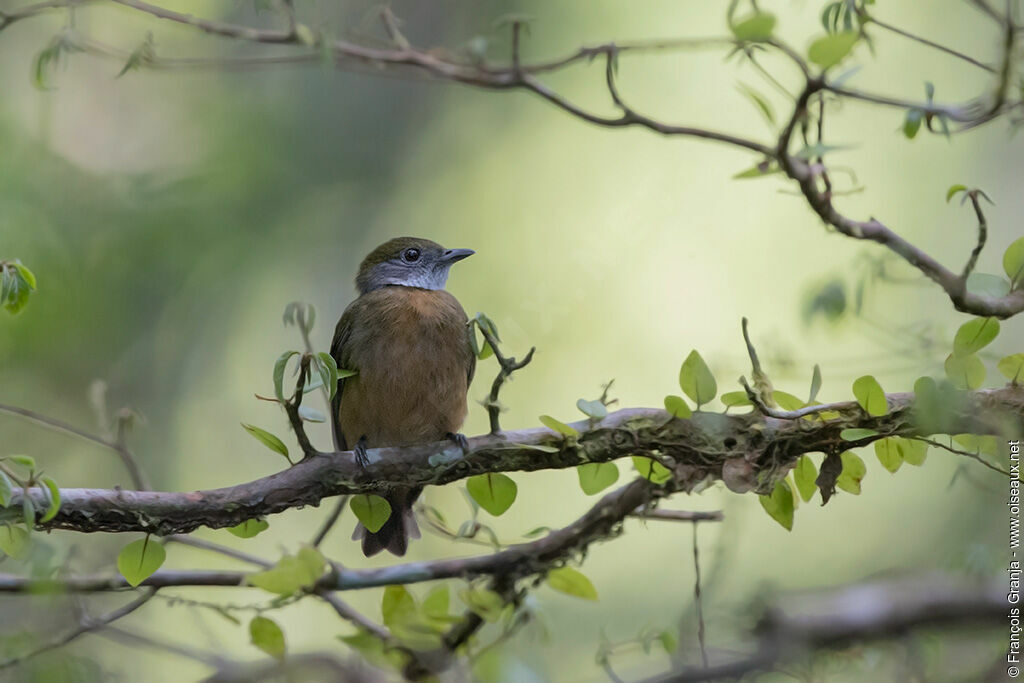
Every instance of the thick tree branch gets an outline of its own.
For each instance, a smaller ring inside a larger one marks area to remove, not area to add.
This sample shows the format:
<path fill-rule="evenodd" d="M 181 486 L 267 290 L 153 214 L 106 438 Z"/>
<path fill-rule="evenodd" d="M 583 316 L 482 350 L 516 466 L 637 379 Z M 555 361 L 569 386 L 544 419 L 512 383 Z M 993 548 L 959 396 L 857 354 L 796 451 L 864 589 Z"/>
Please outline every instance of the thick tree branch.
<path fill-rule="evenodd" d="M 164 535 L 189 532 L 201 526 L 219 528 L 296 507 L 318 504 L 324 497 L 373 491 L 385 481 L 410 485 L 441 485 L 482 473 L 563 469 L 589 462 L 603 462 L 632 455 L 646 455 L 674 465 L 679 489 L 707 477 L 719 480 L 725 462 L 741 458 L 755 471 L 771 473 L 791 465 L 802 453 L 827 452 L 845 443 L 839 437 L 840 430 L 855 427 L 874 429 L 879 433 L 854 445 L 860 446 L 886 436 L 923 436 L 912 419 L 913 394 L 889 394 L 890 413 L 879 418 L 866 415 L 855 402 L 830 405 L 840 417 L 826 421 L 780 419 L 753 413 L 737 416 L 698 412 L 688 420 L 670 420 L 665 411 L 652 409 L 622 409 L 595 423 L 587 419 L 574 424 L 582 436 L 571 442 L 544 427 L 470 438 L 466 454 L 451 442 L 369 450 L 370 465 L 362 470 L 348 453 L 319 453 L 282 472 L 244 484 L 220 489 L 186 493 L 62 488 L 62 507 L 54 518 L 38 528 L 60 528 L 85 532 L 108 531 L 139 531 Z M 961 405 L 941 424 L 941 433 L 998 433 L 1007 415 L 1019 423 L 1024 413 L 1024 387 L 1010 385 L 1001 389 L 958 393 Z M 0 519 L 20 519 L 22 491 L 15 491 L 11 507 L 0 511 Z M 38 489 L 29 489 L 38 510 L 45 510 L 46 493 Z M 538 452 L 537 445 L 559 448 L 555 453 Z"/>

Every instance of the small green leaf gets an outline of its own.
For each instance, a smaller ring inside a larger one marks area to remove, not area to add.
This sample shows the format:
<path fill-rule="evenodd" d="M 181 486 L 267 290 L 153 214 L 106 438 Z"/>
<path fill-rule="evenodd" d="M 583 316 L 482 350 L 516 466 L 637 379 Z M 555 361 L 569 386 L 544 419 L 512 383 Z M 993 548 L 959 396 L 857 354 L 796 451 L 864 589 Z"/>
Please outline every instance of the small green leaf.
<path fill-rule="evenodd" d="M 724 393 L 720 396 L 720 400 L 725 406 L 729 407 L 748 406 L 752 405 L 750 400 L 745 391 L 733 391 Z"/>
<path fill-rule="evenodd" d="M 287 351 L 280 355 L 275 363 L 273 371 L 273 379 L 275 395 L 279 401 L 284 402 L 285 398 L 283 392 L 283 380 L 287 364 L 292 356 L 298 355 L 298 351 Z"/>
<path fill-rule="evenodd" d="M 815 364 L 813 371 L 808 402 L 806 403 L 810 404 L 815 402 L 822 386 L 822 377 L 819 364 Z"/>
<path fill-rule="evenodd" d="M 450 601 L 450 593 L 447 585 L 442 585 L 431 590 L 425 597 L 422 604 L 422 612 L 428 617 L 435 619 L 446 619 L 449 617 Z"/>
<path fill-rule="evenodd" d="M 241 426 L 254 437 L 270 449 L 280 454 L 290 461 L 288 448 L 278 437 L 258 427 L 242 423 Z"/>
<path fill-rule="evenodd" d="M 856 441 L 878 435 L 879 434 L 876 430 L 864 428 L 848 428 L 842 430 L 840 433 L 840 438 L 846 441 Z"/>
<path fill-rule="evenodd" d="M 900 437 L 896 439 L 903 461 L 909 465 L 915 466 L 919 466 L 923 465 L 926 459 L 928 448 L 928 443 L 915 439 L 909 439 Z"/>
<path fill-rule="evenodd" d="M 692 411 L 687 403 L 682 397 L 674 395 L 665 396 L 664 405 L 667 412 L 674 417 L 680 419 L 689 419 L 692 415 Z"/>
<path fill-rule="evenodd" d="M 1021 383 L 1024 379 L 1024 353 L 1017 353 L 1003 358 L 997 363 L 997 368 L 1000 373 L 1009 380 L 1014 383 Z"/>
<path fill-rule="evenodd" d="M 755 90 L 743 84 L 739 84 L 738 89 L 752 101 L 770 125 L 775 123 L 775 114 L 769 102 L 759 93 Z"/>
<path fill-rule="evenodd" d="M 809 48 L 808 56 L 811 61 L 823 69 L 827 69 L 841 62 L 851 51 L 860 38 L 859 34 L 855 32 L 842 32 L 820 38 L 814 41 Z"/>
<path fill-rule="evenodd" d="M 37 290 L 37 281 L 35 276 L 31 270 L 25 266 L 20 261 L 16 260 L 10 264 L 22 277 L 22 278 L 31 290 Z"/>
<path fill-rule="evenodd" d="M 616 464 L 609 462 L 604 463 L 587 463 L 577 467 L 577 472 L 581 489 L 586 495 L 593 495 L 607 488 L 616 482 L 620 476 Z"/>
<path fill-rule="evenodd" d="M 247 520 L 235 526 L 227 528 L 227 531 L 237 537 L 245 539 L 252 538 L 269 528 L 269 523 L 265 520 L 261 518 L 256 518 Z"/>
<path fill-rule="evenodd" d="M 312 587 L 323 574 L 327 562 L 317 549 L 309 547 L 302 547 L 296 555 L 284 555 L 272 568 L 246 575 L 246 583 L 278 595 L 291 595 L 300 590 Z"/>
<path fill-rule="evenodd" d="M 339 369 L 333 356 L 325 352 L 321 352 L 316 355 L 319 361 L 318 366 L 319 373 L 324 386 L 328 387 L 329 396 L 329 400 L 333 400 L 337 391 L 339 376 Z"/>
<path fill-rule="evenodd" d="M 983 348 L 993 341 L 1000 331 L 999 321 L 993 317 L 986 318 L 975 318 L 962 325 L 958 330 L 955 336 L 953 350 L 955 356 L 962 357 L 975 353 Z"/>
<path fill-rule="evenodd" d="M 755 42 L 769 40 L 771 37 L 776 24 L 776 17 L 770 13 L 758 12 L 737 22 L 731 26 L 732 31 L 735 37 L 741 41 L 750 41 Z"/>
<path fill-rule="evenodd" d="M 20 560 L 27 556 L 30 542 L 30 536 L 28 531 L 22 527 L 5 524 L 0 526 L 0 551 L 16 560 Z"/>
<path fill-rule="evenodd" d="M 256 616 L 251 621 L 249 627 L 250 636 L 252 644 L 267 654 L 279 660 L 283 660 L 286 652 L 286 647 L 284 635 L 277 623 L 270 619 L 262 616 Z"/>
<path fill-rule="evenodd" d="M 836 486 L 841 489 L 858 496 L 861 492 L 861 482 L 866 474 L 867 470 L 863 461 L 857 454 L 850 451 L 846 451 L 841 454 L 842 472 L 836 480 Z"/>
<path fill-rule="evenodd" d="M 1012 287 L 1010 282 L 1003 277 L 985 273 L 971 273 L 968 277 L 966 285 L 968 292 L 976 295 L 994 298 L 1001 298 L 1009 293 Z"/>
<path fill-rule="evenodd" d="M 136 587 L 160 568 L 166 559 L 166 552 L 161 543 L 148 537 L 131 542 L 122 548 L 117 559 L 117 566 L 120 573 L 132 587 Z"/>
<path fill-rule="evenodd" d="M 5 457 L 11 462 L 30 470 L 34 470 L 36 467 L 36 463 L 33 457 L 25 455 L 13 455 Z"/>
<path fill-rule="evenodd" d="M 581 434 L 576 429 L 548 415 L 541 415 L 539 418 L 542 424 L 552 430 L 568 437 L 577 437 Z"/>
<path fill-rule="evenodd" d="M 9 506 L 12 498 L 13 490 L 13 486 L 11 481 L 4 472 L 0 472 L 0 507 L 5 507 Z"/>
<path fill-rule="evenodd" d="M 801 497 L 805 502 L 809 502 L 813 496 L 817 489 L 815 482 L 817 477 L 817 468 L 811 458 L 807 455 L 803 455 L 798 461 L 794 471 L 794 481 Z"/>
<path fill-rule="evenodd" d="M 658 639 L 667 654 L 671 655 L 674 654 L 678 646 L 678 639 L 672 631 L 665 630 L 658 635 Z"/>
<path fill-rule="evenodd" d="M 586 400 L 579 398 L 576 404 L 579 410 L 590 418 L 598 420 L 602 419 L 608 415 L 607 407 L 599 400 Z"/>
<path fill-rule="evenodd" d="M 296 23 L 293 30 L 296 38 L 300 43 L 306 46 L 316 46 L 318 39 L 316 33 L 307 25 L 300 23 Z"/>
<path fill-rule="evenodd" d="M 793 524 L 795 507 L 793 493 L 786 481 L 779 481 L 770 496 L 760 495 L 759 499 L 763 508 L 772 518 L 785 528 L 791 531 Z"/>
<path fill-rule="evenodd" d="M 717 393 L 717 386 L 714 376 L 699 353 L 693 349 L 682 365 L 680 371 L 679 380 L 680 386 L 684 392 L 688 396 L 696 403 L 698 407 L 711 401 Z"/>
<path fill-rule="evenodd" d="M 322 423 L 326 422 L 326 416 L 322 413 L 305 405 L 301 405 L 298 410 L 298 414 L 303 421 L 315 423 Z"/>
<path fill-rule="evenodd" d="M 549 587 L 560 592 L 573 596 L 594 601 L 598 601 L 598 593 L 589 579 L 584 574 L 568 566 L 550 570 L 545 580 Z"/>
<path fill-rule="evenodd" d="M 471 497 L 485 510 L 493 516 L 499 516 L 509 509 L 517 497 L 517 486 L 511 478 L 503 474 L 497 473 L 489 473 L 471 477 L 467 481 L 467 489 Z"/>
<path fill-rule="evenodd" d="M 779 390 L 772 390 L 772 396 L 777 404 L 784 410 L 793 411 L 802 408 L 806 405 L 803 400 L 787 392 Z"/>
<path fill-rule="evenodd" d="M 635 468 L 640 475 L 655 484 L 662 484 L 668 481 L 672 478 L 672 473 L 660 463 L 648 457 L 633 455 L 632 460 Z"/>
<path fill-rule="evenodd" d="M 504 606 L 504 602 L 499 594 L 487 589 L 476 587 L 473 587 L 460 591 L 459 596 L 469 609 L 487 621 L 494 622 L 500 618 Z"/>
<path fill-rule="evenodd" d="M 887 414 L 888 408 L 886 397 L 881 386 L 873 376 L 866 375 L 857 379 L 853 384 L 853 393 L 861 407 L 871 416 L 882 416 Z"/>
<path fill-rule="evenodd" d="M 1013 288 L 1016 288 L 1024 282 L 1024 236 L 1011 243 L 1004 253 L 1003 258 L 1003 263 L 1004 271 L 1010 280 Z"/>
<path fill-rule="evenodd" d="M 61 506 L 61 496 L 59 488 L 52 478 L 48 476 L 41 476 L 40 481 L 49 492 L 49 504 L 47 510 L 39 520 L 39 523 L 46 523 L 53 519 L 57 514 Z"/>
<path fill-rule="evenodd" d="M 896 440 L 892 438 L 885 438 L 874 442 L 874 450 L 879 461 L 890 473 L 896 473 L 904 461 Z"/>
<path fill-rule="evenodd" d="M 947 377 L 956 388 L 962 390 L 979 388 L 984 382 L 986 375 L 986 369 L 982 361 L 975 355 L 957 356 L 951 353 L 945 361 L 944 366 Z"/>
<path fill-rule="evenodd" d="M 415 600 L 411 593 L 403 586 L 391 585 L 386 587 L 382 599 L 381 609 L 383 623 L 390 629 L 406 624 L 415 619 L 417 612 Z"/>
<path fill-rule="evenodd" d="M 392 509 L 389 501 L 380 496 L 372 494 L 357 494 L 350 498 L 349 505 L 353 512 L 366 529 L 372 533 L 378 532 L 392 515 Z"/>
<path fill-rule="evenodd" d="M 911 139 L 915 138 L 920 129 L 924 116 L 924 112 L 919 109 L 908 109 L 906 113 L 903 128 L 903 132 L 906 138 Z"/>
<path fill-rule="evenodd" d="M 958 193 L 967 191 L 967 187 L 962 184 L 954 184 L 948 188 L 946 195 L 946 202 L 949 203 L 954 196 Z"/>

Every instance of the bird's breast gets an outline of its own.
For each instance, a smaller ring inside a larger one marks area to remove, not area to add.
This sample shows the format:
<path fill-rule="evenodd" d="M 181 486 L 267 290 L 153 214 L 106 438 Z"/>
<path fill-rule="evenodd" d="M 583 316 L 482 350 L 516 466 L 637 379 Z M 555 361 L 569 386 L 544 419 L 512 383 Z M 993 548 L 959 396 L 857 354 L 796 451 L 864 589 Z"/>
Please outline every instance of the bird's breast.
<path fill-rule="evenodd" d="M 469 347 L 465 313 L 455 298 L 443 290 L 427 290 L 389 286 L 363 296 L 370 297 L 353 321 L 348 358 L 358 375 L 345 381 L 339 409 L 340 425 L 348 443 L 353 444 L 364 436 L 369 447 L 405 445 L 444 439 L 446 433 L 459 431 L 467 411 Z"/>

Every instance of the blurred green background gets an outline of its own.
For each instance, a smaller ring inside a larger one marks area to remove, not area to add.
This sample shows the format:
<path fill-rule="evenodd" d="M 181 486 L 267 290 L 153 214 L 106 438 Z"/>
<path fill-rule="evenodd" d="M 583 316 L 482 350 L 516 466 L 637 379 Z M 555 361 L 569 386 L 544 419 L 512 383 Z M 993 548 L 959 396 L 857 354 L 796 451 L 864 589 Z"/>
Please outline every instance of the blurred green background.
<path fill-rule="evenodd" d="M 851 294 L 881 250 L 829 233 L 781 179 L 731 180 L 758 159 L 729 147 L 635 130 L 605 130 L 575 120 L 532 96 L 311 67 L 253 71 L 132 72 L 117 80 L 119 63 L 73 54 L 44 91 L 31 84 L 33 57 L 65 23 L 58 13 L 0 32 L 0 257 L 19 257 L 38 274 L 39 292 L 19 317 L 0 315 L 0 399 L 95 429 L 87 391 L 97 378 L 108 383 L 111 410 L 129 405 L 145 416 L 130 442 L 157 487 L 174 491 L 225 486 L 270 474 L 283 463 L 238 428 L 242 420 L 287 435 L 285 415 L 252 395 L 271 392 L 271 365 L 280 352 L 300 345 L 295 329 L 281 326 L 281 310 L 292 299 L 312 302 L 319 314 L 313 343 L 327 349 L 335 321 L 354 294 L 354 270 L 367 251 L 394 235 L 417 235 L 478 252 L 454 270 L 448 286 L 469 312 L 486 311 L 498 324 L 511 355 L 537 345 L 536 359 L 504 390 L 506 428 L 535 427 L 541 413 L 575 421 L 577 397 L 595 398 L 610 378 L 621 406 L 656 406 L 677 389 L 678 365 L 693 347 L 707 359 L 725 392 L 749 369 L 738 323 L 746 315 L 775 387 L 806 397 L 814 363 L 824 372 L 823 400 L 848 399 L 853 378 L 872 372 L 888 391 L 908 390 L 920 374 L 940 376 L 952 333 L 965 320 L 931 284 L 875 283 L 862 310 L 831 323 L 804 315 L 807 298 L 837 278 Z M 952 480 L 964 461 L 934 450 L 925 466 L 888 474 L 870 452 L 863 494 L 800 506 L 792 533 L 765 516 L 755 497 L 733 495 L 720 486 L 669 502 L 680 509 L 725 509 L 725 523 L 700 526 L 709 645 L 718 659 L 741 647 L 758 596 L 769 590 L 836 584 L 888 572 L 998 572 L 1005 561 L 1004 482 L 976 465 Z M 876 216 L 956 270 L 976 239 L 970 208 L 942 201 L 951 183 L 982 187 L 997 203 L 988 210 L 991 238 L 978 270 L 1000 273 L 999 255 L 1022 230 L 1021 145 L 1000 122 L 965 135 L 901 137 L 902 111 L 846 102 L 828 115 L 830 141 L 857 146 L 836 154 L 833 163 L 853 169 L 865 191 L 842 198 L 840 208 L 857 217 Z M 602 597 L 593 604 L 540 588 L 532 594 L 550 637 L 528 629 L 507 646 L 506 679 L 602 680 L 593 658 L 601 635 L 626 640 L 644 627 L 682 627 L 683 653 L 696 660 L 690 527 L 629 520 L 622 539 L 592 548 L 583 567 Z M 495 60 L 508 54 L 507 29 L 493 29 L 495 19 L 512 10 L 534 16 L 523 59 L 557 57 L 585 43 L 726 34 L 724 2 L 473 2 L 395 0 L 390 5 L 414 45 L 458 48 L 483 35 Z M 747 65 L 704 51 L 621 58 L 620 87 L 633 106 L 656 117 L 772 140 L 773 132 L 735 84 L 754 85 L 785 117 L 788 105 Z M 989 88 L 982 71 L 877 30 L 875 54 L 858 47 L 860 69 L 850 86 L 920 100 L 930 79 L 940 101 L 961 101 Z M 128 483 L 114 456 L 0 415 L 0 452 L 33 454 L 63 486 L 106 487 Z M 153 30 L 158 56 L 249 55 L 254 49 L 102 4 L 77 11 L 77 30 L 130 50 Z M 875 11 L 886 20 L 989 61 L 998 54 L 996 27 L 962 1 L 883 0 Z M 209 611 L 155 601 L 122 623 L 137 631 L 247 659 L 264 656 L 248 644 L 248 631 Z M 579 491 L 574 471 L 515 475 L 520 496 L 509 514 L 488 522 L 510 543 L 537 525 L 563 526 L 593 504 Z M 87 635 L 67 649 L 125 680 L 193 681 L 207 670 L 188 660 Z M 304 602 L 276 613 L 293 651 L 339 650 L 338 636 L 352 631 L 324 606 Z M 298 2 L 307 23 L 356 40 L 381 39 L 376 2 Z M 249 542 L 209 529 L 196 535 L 271 555 L 309 539 L 327 506 L 275 515 L 269 531 Z M 124 537 L 55 534 L 36 539 L 76 571 L 111 571 Z M 54 633 L 70 612 L 65 599 L 0 598 L 0 633 Z M 582 65 L 545 79 L 567 97 L 610 114 L 601 65 Z M 762 2 L 779 17 L 779 34 L 803 50 L 820 33 L 820 2 Z M 197 15 L 270 25 L 277 20 L 243 2 L 164 2 Z M 325 552 L 350 567 L 377 566 L 391 559 L 362 559 L 345 518 L 325 544 Z M 412 561 L 488 551 L 427 535 L 409 551 Z M 460 485 L 428 489 L 425 499 L 457 523 L 469 514 Z M 669 660 L 658 651 L 613 660 L 626 679 L 658 672 Z M 218 557 L 173 544 L 166 568 L 234 566 Z M 262 601 L 260 591 L 193 589 L 166 593 L 235 604 Z M 1024 320 L 1006 322 L 989 358 L 1020 351 Z M 851 681 L 879 675 L 886 664 L 857 658 L 842 665 Z M 483 398 L 497 366 L 481 362 L 470 397 Z M 379 619 L 379 590 L 345 596 Z M 465 433 L 486 431 L 486 412 L 473 403 Z M 966 651 L 965 660 L 999 654 L 999 638 Z M 763 64 L 793 87 L 789 64 L 766 56 Z M 97 611 L 124 598 L 90 598 Z M 0 571 L 24 571 L 7 559 Z M 1002 382 L 990 366 L 988 387 Z"/>

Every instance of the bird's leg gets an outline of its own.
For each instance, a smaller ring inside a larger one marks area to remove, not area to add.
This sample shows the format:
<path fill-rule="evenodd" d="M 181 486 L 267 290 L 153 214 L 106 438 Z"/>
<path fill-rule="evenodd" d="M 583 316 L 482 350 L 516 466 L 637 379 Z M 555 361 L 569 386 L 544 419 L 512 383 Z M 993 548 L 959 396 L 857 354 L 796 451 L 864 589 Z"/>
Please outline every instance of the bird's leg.
<path fill-rule="evenodd" d="M 465 454 L 469 452 L 469 446 L 467 437 L 461 433 L 454 433 L 450 432 L 445 434 L 445 437 L 455 443 L 462 451 Z"/>
<path fill-rule="evenodd" d="M 353 450 L 355 461 L 360 467 L 364 469 L 370 464 L 367 455 L 367 440 L 364 434 L 359 439 L 352 450 Z"/>

